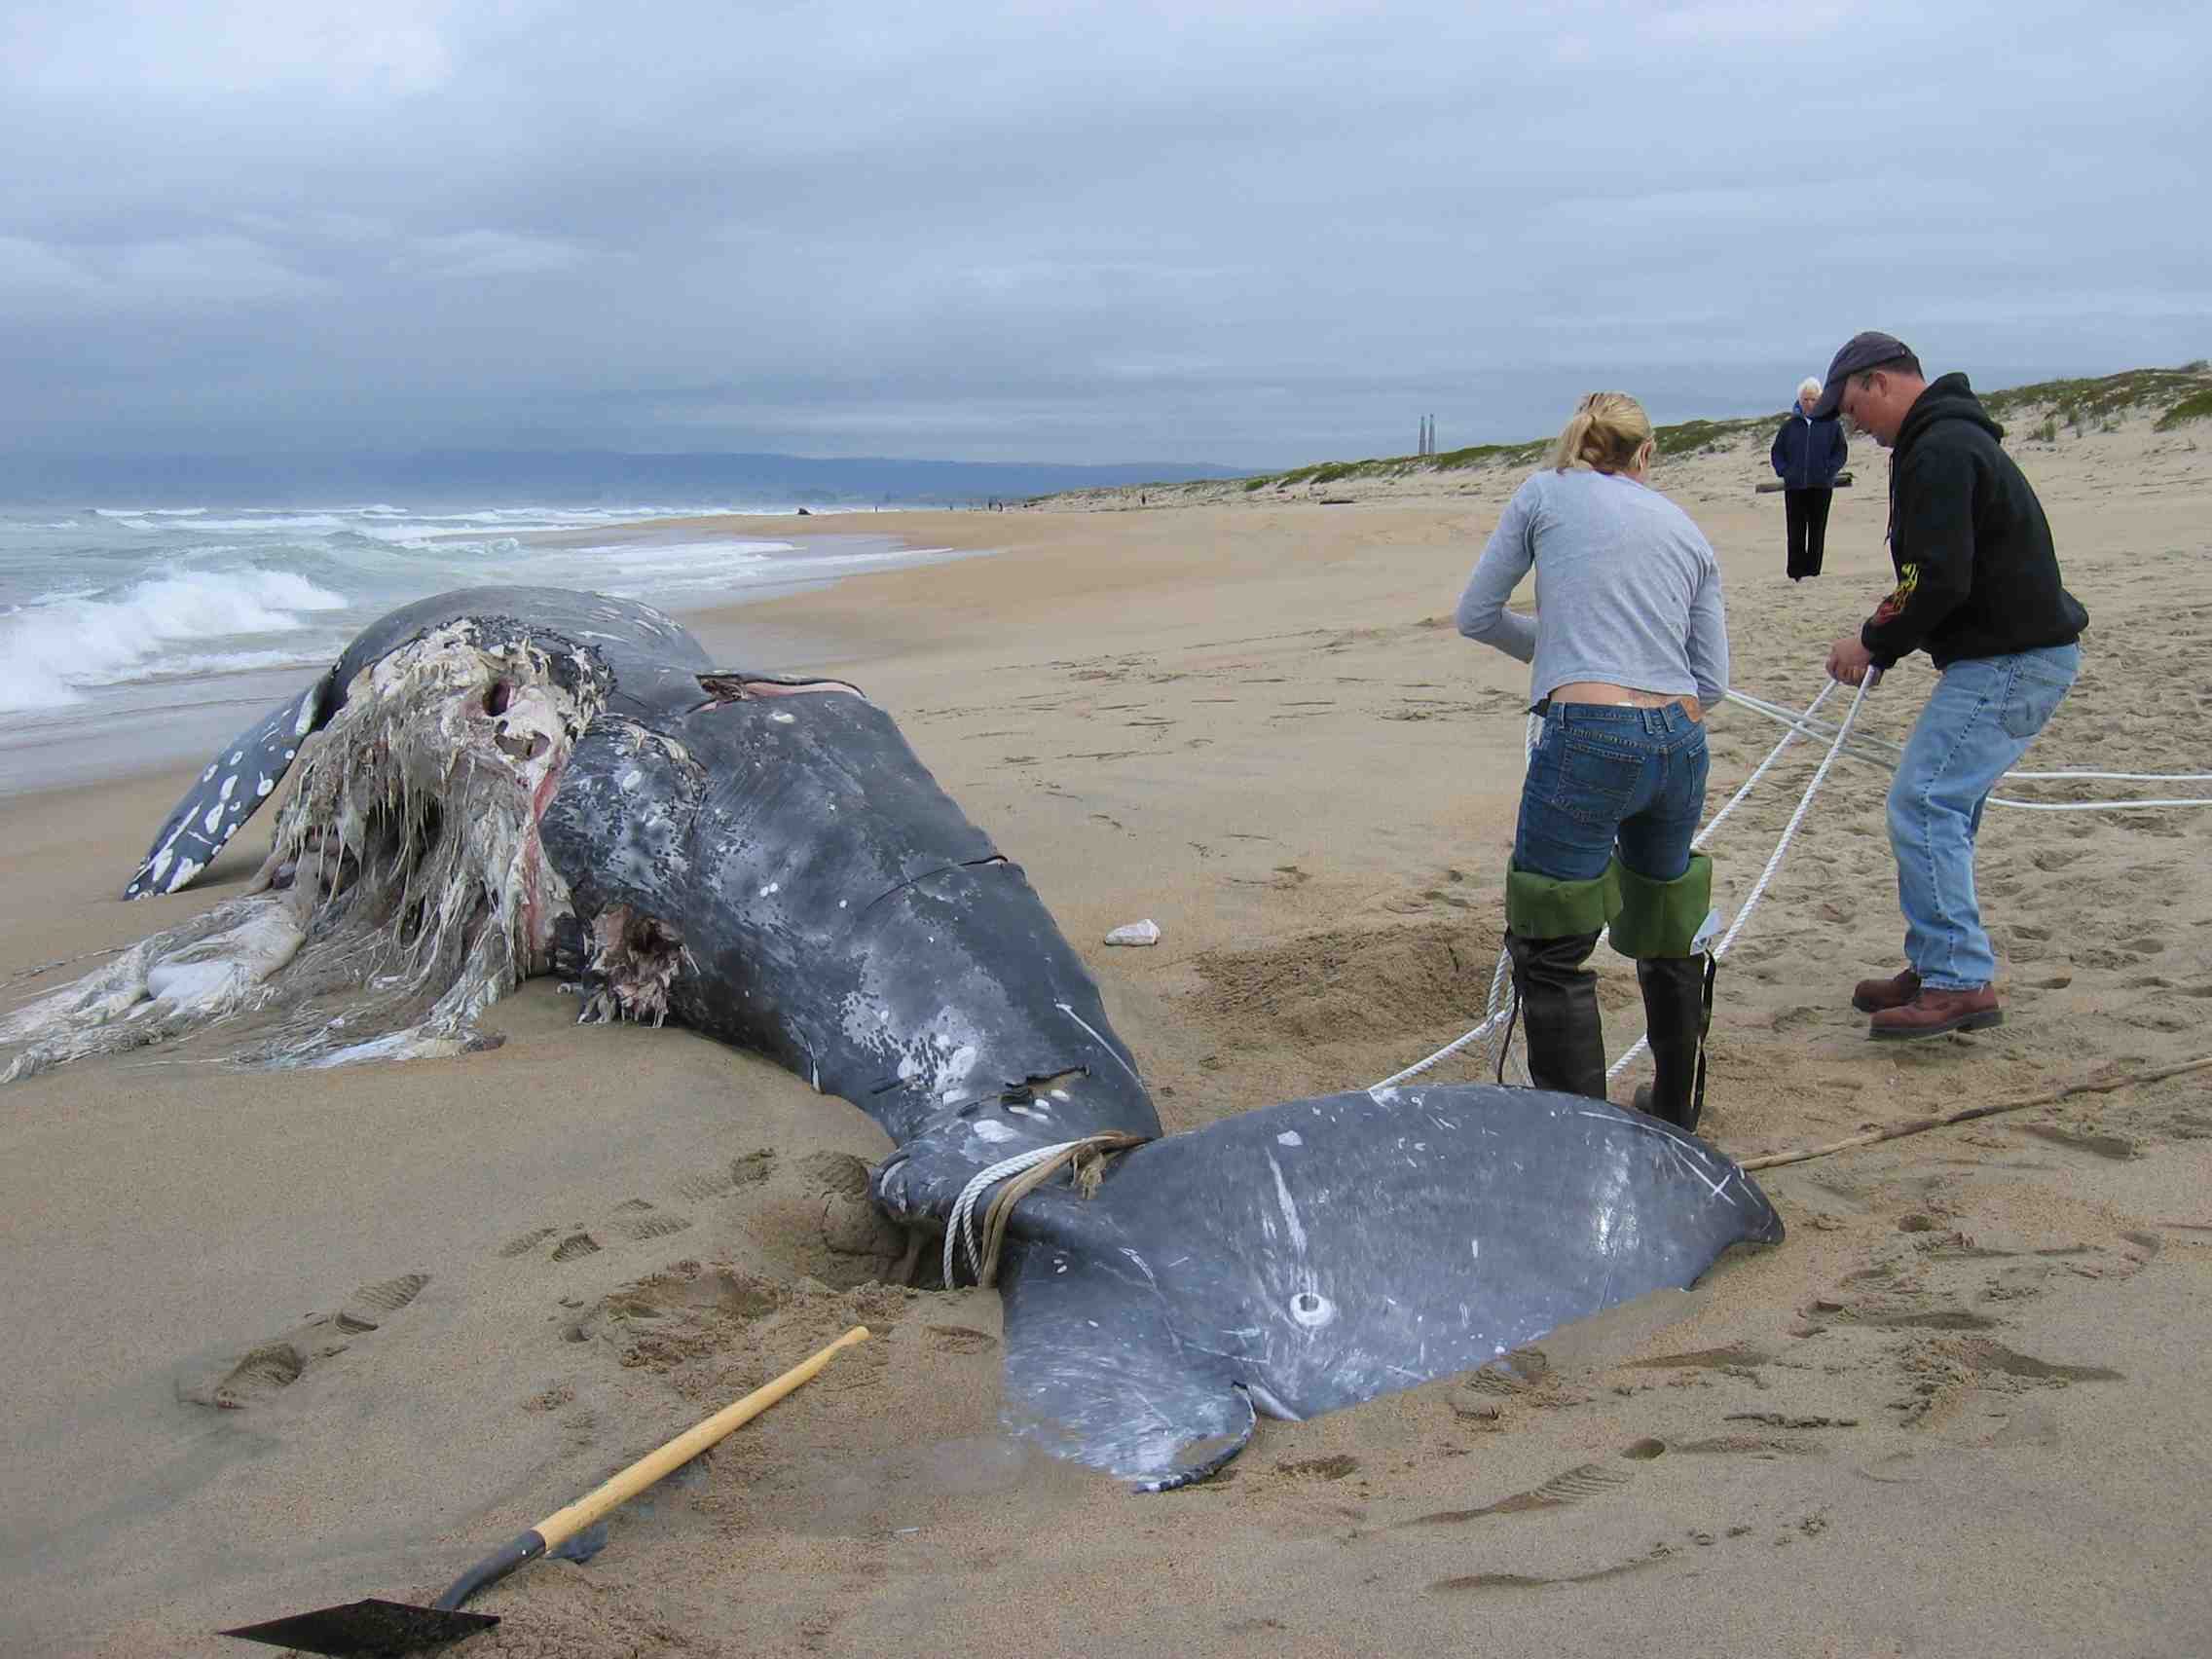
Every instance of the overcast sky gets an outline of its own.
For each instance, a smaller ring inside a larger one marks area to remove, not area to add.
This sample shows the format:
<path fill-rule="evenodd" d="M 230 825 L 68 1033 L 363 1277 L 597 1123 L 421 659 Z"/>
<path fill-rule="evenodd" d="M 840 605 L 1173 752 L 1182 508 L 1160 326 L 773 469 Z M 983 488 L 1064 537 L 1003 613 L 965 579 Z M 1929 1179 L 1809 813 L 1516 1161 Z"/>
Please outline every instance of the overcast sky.
<path fill-rule="evenodd" d="M 2212 13 L 2198 0 L 1664 4 L 1055 4 L 462 0 L 0 0 L 0 443 L 25 451 L 120 453 L 564 447 L 1253 465 L 1409 452 L 1428 411 L 1444 447 L 1552 431 L 1581 389 L 1617 385 L 1666 419 L 1778 409 L 1851 331 L 1880 326 L 1988 386 L 2212 356 Z"/>

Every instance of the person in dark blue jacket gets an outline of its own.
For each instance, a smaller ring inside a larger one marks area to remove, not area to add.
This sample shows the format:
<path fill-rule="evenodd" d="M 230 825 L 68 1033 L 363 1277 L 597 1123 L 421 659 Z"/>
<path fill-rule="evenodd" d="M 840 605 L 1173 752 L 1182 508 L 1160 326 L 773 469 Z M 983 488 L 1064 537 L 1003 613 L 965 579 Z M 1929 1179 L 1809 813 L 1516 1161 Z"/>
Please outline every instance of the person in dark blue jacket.
<path fill-rule="evenodd" d="M 1832 415 L 1816 420 L 1812 412 L 1823 391 L 1823 382 L 1809 377 L 1798 387 L 1797 406 L 1785 421 L 1773 442 L 1769 459 L 1784 487 L 1788 546 L 1787 573 L 1792 581 L 1821 574 L 1825 550 L 1825 535 L 1835 479 L 1847 460 L 1847 445 L 1841 422 Z"/>

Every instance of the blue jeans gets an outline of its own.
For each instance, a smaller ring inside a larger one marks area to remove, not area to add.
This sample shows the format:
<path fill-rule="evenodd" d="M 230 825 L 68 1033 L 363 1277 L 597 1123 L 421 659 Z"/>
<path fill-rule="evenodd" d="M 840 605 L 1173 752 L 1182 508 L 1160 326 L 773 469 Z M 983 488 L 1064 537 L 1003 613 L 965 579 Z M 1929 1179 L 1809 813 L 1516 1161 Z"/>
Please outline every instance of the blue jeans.
<path fill-rule="evenodd" d="M 1653 709 L 1552 702 L 1530 759 L 1520 806 L 1514 854 L 1516 867 L 1560 880 L 1590 880 L 1603 875 L 1617 844 L 1622 863 L 1637 873 L 1656 881 L 1673 881 L 1685 873 L 1705 798 L 1709 762 L 1705 729 L 1677 703 Z"/>
<path fill-rule="evenodd" d="M 1924 985 L 1940 990 L 1974 990 L 1994 980 L 1996 958 L 1979 917 L 1973 872 L 1974 845 L 1986 798 L 2000 777 L 2016 763 L 2050 718 L 2079 673 L 2079 645 L 2070 645 L 1954 662 L 1942 672 L 1906 743 L 1888 798 L 1888 830 L 1898 866 L 1899 903 L 1906 925 L 1905 955 Z"/>

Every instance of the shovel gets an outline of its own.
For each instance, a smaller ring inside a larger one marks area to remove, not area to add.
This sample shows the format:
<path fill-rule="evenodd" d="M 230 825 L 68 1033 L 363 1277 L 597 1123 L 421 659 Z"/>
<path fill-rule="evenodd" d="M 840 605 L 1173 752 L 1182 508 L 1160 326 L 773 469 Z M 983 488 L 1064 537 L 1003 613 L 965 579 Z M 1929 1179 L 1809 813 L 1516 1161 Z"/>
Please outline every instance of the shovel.
<path fill-rule="evenodd" d="M 705 1451 L 822 1371 L 839 1350 L 869 1336 L 866 1326 L 856 1326 L 819 1352 L 622 1470 L 579 1500 L 555 1513 L 463 1573 L 427 1608 L 374 1598 L 225 1631 L 218 1634 L 347 1659 L 394 1659 L 422 1648 L 453 1641 L 498 1624 L 498 1616 L 458 1610 L 468 1598 L 575 1535 L 613 1509 Z"/>

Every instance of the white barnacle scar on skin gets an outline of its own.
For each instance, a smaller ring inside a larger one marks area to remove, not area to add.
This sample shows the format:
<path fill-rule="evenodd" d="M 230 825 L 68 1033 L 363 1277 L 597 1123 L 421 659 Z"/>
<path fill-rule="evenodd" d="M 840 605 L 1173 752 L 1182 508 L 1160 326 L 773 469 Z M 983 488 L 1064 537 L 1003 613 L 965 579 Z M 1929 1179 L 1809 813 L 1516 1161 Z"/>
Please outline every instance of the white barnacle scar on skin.
<path fill-rule="evenodd" d="M 1331 1322 L 1335 1315 L 1334 1303 L 1316 1291 L 1309 1289 L 1300 1291 L 1292 1296 L 1289 1303 L 1290 1315 L 1297 1324 L 1309 1329 L 1319 1328 Z"/>

